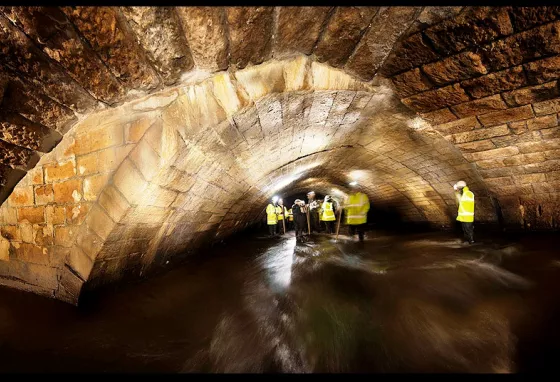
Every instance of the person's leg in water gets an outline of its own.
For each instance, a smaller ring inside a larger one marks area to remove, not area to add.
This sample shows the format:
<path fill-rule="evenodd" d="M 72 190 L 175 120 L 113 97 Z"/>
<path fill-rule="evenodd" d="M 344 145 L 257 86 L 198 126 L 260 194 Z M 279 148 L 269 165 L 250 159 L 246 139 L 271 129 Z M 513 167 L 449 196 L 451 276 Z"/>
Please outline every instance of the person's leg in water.
<path fill-rule="evenodd" d="M 270 236 L 272 237 L 273 235 L 274 237 L 275 225 L 268 225 L 269 235 Z"/>
<path fill-rule="evenodd" d="M 362 242 L 364 241 L 365 232 L 364 231 L 364 224 L 361 224 L 357 226 L 358 235 L 359 237 L 359 241 Z"/>
<path fill-rule="evenodd" d="M 462 222 L 462 226 L 465 240 L 470 244 L 474 244 L 474 224 L 471 222 Z"/>

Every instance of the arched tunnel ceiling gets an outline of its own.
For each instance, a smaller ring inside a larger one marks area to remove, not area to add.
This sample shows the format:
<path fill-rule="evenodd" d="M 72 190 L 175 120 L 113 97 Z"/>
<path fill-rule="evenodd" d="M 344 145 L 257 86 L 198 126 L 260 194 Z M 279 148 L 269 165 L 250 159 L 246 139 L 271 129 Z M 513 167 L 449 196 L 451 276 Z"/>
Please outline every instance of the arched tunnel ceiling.
<path fill-rule="evenodd" d="M 406 220 L 444 226 L 453 220 L 456 207 L 451 187 L 459 178 L 467 181 L 477 196 L 477 221 L 492 223 L 499 219 L 513 227 L 550 229 L 558 226 L 559 132 L 558 127 L 559 7 L 6 7 L 0 9 L 0 32 L 5 43 L 0 52 L 0 162 L 1 199 L 7 199 L 0 208 L 0 283 L 75 302 L 84 283 L 97 285 L 203 245 L 236 232 L 262 216 L 263 205 L 271 195 L 308 189 L 342 189 L 355 172 L 373 203 L 394 209 Z"/>

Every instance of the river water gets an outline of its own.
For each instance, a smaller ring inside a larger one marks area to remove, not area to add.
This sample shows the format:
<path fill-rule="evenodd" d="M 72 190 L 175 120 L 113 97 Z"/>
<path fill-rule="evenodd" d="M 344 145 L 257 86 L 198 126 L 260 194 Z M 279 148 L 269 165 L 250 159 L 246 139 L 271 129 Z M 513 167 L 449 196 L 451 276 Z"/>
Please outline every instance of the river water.
<path fill-rule="evenodd" d="M 0 288 L 0 371 L 177 372 L 290 372 L 297 373 L 330 372 L 508 372 L 553 370 L 560 351 L 560 261 L 556 234 L 515 236 L 478 235 L 482 243 L 466 247 L 451 233 L 398 234 L 375 231 L 361 244 L 342 234 L 337 242 L 330 236 L 317 234 L 305 244 L 296 244 L 293 232 L 274 240 L 248 235 L 237 238 L 173 270 L 140 283 L 128 284 L 86 295 L 78 308 L 27 293 Z"/>

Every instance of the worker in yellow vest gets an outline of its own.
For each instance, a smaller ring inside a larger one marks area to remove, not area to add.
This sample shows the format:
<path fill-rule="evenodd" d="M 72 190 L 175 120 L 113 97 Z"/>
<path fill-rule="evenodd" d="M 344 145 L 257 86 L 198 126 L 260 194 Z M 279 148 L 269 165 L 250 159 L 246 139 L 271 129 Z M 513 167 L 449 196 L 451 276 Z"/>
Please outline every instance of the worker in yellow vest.
<path fill-rule="evenodd" d="M 327 229 L 327 233 L 331 234 L 334 233 L 334 226 L 336 219 L 335 212 L 337 208 L 336 203 L 329 194 L 327 195 L 322 205 L 322 211 L 321 220 L 324 221 Z"/>
<path fill-rule="evenodd" d="M 346 224 L 349 226 L 350 236 L 354 236 L 357 231 L 360 242 L 364 242 L 365 230 L 365 226 L 367 222 L 367 214 L 370 208 L 370 204 L 367 195 L 359 191 L 357 191 L 352 194 L 350 194 L 344 207 L 346 214 Z"/>
<path fill-rule="evenodd" d="M 269 231 L 269 235 L 272 237 L 276 235 L 276 228 L 278 220 L 276 206 L 277 199 L 278 198 L 274 197 L 271 202 L 272 203 L 269 203 L 266 209 L 267 219 L 267 223 Z"/>
<path fill-rule="evenodd" d="M 293 210 L 291 207 L 288 211 L 288 230 L 294 229 L 293 228 L 294 223 Z"/>
<path fill-rule="evenodd" d="M 474 194 L 469 189 L 464 181 L 459 181 L 454 186 L 457 201 L 459 202 L 457 221 L 461 222 L 462 227 L 465 238 L 469 244 L 474 244 L 474 213 L 475 205 Z"/>
<path fill-rule="evenodd" d="M 285 221 L 284 223 L 285 218 L 287 218 L 288 214 L 287 209 L 283 204 L 283 199 L 279 199 L 277 204 L 276 207 L 276 213 L 278 218 L 277 229 L 277 233 L 283 233 L 284 225 Z"/>

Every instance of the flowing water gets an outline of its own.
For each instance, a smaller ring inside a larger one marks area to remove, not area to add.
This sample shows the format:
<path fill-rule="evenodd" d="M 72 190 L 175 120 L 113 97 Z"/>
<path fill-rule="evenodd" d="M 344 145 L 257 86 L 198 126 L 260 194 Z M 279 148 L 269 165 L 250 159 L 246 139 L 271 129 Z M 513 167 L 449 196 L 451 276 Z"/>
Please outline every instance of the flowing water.
<path fill-rule="evenodd" d="M 343 235 L 336 243 L 330 235 L 316 235 L 305 244 L 296 244 L 293 233 L 274 239 L 244 236 L 209 251 L 204 257 L 152 279 L 86 295 L 78 308 L 23 292 L 0 288 L 0 371 L 200 372 L 505 372 L 553 370 L 559 352 L 560 258 L 556 254 L 556 235 L 538 235 L 509 238 L 485 237 L 482 244 L 466 247 L 450 233 L 394 234 L 371 232 L 365 243 L 358 243 Z"/>

